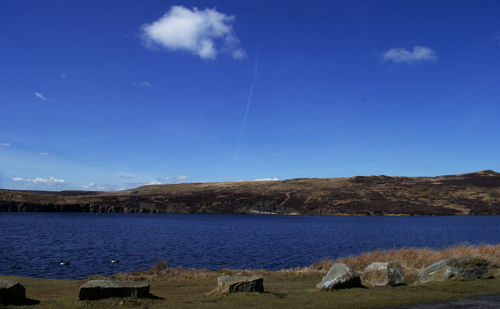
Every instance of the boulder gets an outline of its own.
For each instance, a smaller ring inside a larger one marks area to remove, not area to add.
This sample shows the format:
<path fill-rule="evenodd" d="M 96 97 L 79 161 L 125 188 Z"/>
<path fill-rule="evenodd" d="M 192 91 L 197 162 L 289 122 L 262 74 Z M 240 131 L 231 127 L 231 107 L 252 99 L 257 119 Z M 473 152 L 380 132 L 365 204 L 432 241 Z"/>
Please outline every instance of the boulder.
<path fill-rule="evenodd" d="M 378 262 L 375 262 L 366 267 L 361 276 L 361 280 L 363 285 L 375 287 L 380 286 L 389 286 L 402 285 L 406 283 L 403 274 L 400 264 L 387 262 L 382 263 Z"/>
<path fill-rule="evenodd" d="M 263 277 L 239 276 L 219 276 L 218 279 L 218 290 L 223 293 L 246 292 L 264 292 L 263 281 Z"/>
<path fill-rule="evenodd" d="M 88 300 L 113 297 L 132 297 L 139 298 L 147 296 L 149 293 L 150 285 L 148 281 L 125 281 L 103 280 L 91 280 L 81 286 L 79 292 L 79 299 L 82 300 L 90 299 Z"/>
<path fill-rule="evenodd" d="M 346 265 L 342 263 L 338 263 L 333 265 L 322 279 L 322 281 L 315 286 L 318 288 L 324 290 L 341 289 L 346 288 L 361 287 L 361 283 L 359 275 L 353 270 Z"/>
<path fill-rule="evenodd" d="M 488 262 L 483 258 L 475 256 L 465 256 L 467 257 L 449 258 L 442 260 L 429 266 L 418 273 L 419 282 L 422 283 L 435 281 L 456 280 L 472 280 L 482 278 L 488 273 Z"/>
<path fill-rule="evenodd" d="M 0 279 L 0 303 L 8 304 L 9 303 L 16 303 L 21 302 L 25 300 L 25 289 L 20 283 L 8 280 Z"/>

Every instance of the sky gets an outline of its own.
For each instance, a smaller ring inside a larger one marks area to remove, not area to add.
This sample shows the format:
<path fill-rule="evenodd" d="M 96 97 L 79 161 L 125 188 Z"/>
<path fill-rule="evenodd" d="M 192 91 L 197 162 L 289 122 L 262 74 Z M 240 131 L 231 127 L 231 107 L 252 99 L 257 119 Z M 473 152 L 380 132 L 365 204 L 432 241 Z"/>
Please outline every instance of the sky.
<path fill-rule="evenodd" d="M 361 175 L 433 176 L 492 169 L 500 172 L 500 1 L 180 1 L 2 0 L 0 7 L 0 188 L 39 190 L 121 190 L 148 184 L 297 178 L 302 177 L 343 177 Z"/>

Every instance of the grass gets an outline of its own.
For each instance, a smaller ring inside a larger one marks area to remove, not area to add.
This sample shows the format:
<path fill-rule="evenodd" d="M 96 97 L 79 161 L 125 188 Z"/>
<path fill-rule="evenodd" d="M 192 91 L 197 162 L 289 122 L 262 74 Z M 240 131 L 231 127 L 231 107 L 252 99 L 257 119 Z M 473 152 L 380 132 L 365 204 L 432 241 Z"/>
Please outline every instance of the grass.
<path fill-rule="evenodd" d="M 480 256 L 484 258 L 490 263 L 490 267 L 496 268 L 500 268 L 500 245 L 481 245 L 477 246 L 467 245 L 459 245 L 446 248 L 439 250 L 434 250 L 427 248 L 410 248 L 386 250 L 379 250 L 362 254 L 358 256 L 351 256 L 334 260 L 325 260 L 312 265 L 307 269 L 314 270 L 326 271 L 335 263 L 345 263 L 358 272 L 362 270 L 371 263 L 377 261 L 390 261 L 400 263 L 406 275 L 415 275 L 423 268 L 443 259 L 451 257 L 470 256 Z"/>
<path fill-rule="evenodd" d="M 464 298 L 470 296 L 500 293 L 500 279 L 487 279 L 471 281 L 452 281 L 415 285 L 411 284 L 417 277 L 411 273 L 407 277 L 409 285 L 398 287 L 386 287 L 365 289 L 361 288 L 322 292 L 314 287 L 334 261 L 324 261 L 308 267 L 276 271 L 256 270 L 252 271 L 223 269 L 216 271 L 192 269 L 170 268 L 162 261 L 148 270 L 131 273 L 114 275 L 110 278 L 125 280 L 135 280 L 146 279 L 151 281 L 151 294 L 156 297 L 143 299 L 113 298 L 94 301 L 78 301 L 78 288 L 87 280 L 53 280 L 19 277 L 0 277 L 19 282 L 25 286 L 28 298 L 41 302 L 31 306 L 16 306 L 15 308 L 179 308 L 323 308 L 372 308 Z M 435 251 L 428 249 L 406 249 L 370 252 L 356 257 L 348 257 L 336 261 L 348 263 L 357 270 L 374 261 L 386 261 L 388 257 L 405 265 L 407 270 L 426 266 L 438 259 L 452 256 L 467 255 L 479 255 L 489 260 L 495 272 L 499 271 L 500 245 L 496 246 L 461 246 Z M 217 277 L 224 274 L 233 274 L 250 275 L 259 274 L 264 276 L 265 294 L 243 293 L 227 295 L 211 292 L 216 287 Z"/>
<path fill-rule="evenodd" d="M 500 293 L 500 280 L 496 279 L 468 281 L 453 281 L 415 286 L 389 287 L 366 289 L 359 288 L 329 292 L 322 292 L 314 288 L 315 284 L 321 280 L 321 273 L 288 273 L 272 272 L 265 277 L 264 283 L 266 292 L 261 294 L 244 293 L 228 295 L 210 293 L 216 285 L 216 279 L 179 279 L 164 281 L 152 281 L 151 286 L 151 293 L 160 299 L 127 299 L 113 298 L 94 301 L 78 301 L 78 287 L 85 281 L 55 280 L 50 280 L 20 277 L 2 277 L 8 279 L 18 281 L 26 287 L 28 298 L 40 301 L 36 306 L 15 306 L 19 308 L 110 308 L 116 307 L 125 308 L 285 308 L 371 308 L 454 299 L 478 295 Z"/>

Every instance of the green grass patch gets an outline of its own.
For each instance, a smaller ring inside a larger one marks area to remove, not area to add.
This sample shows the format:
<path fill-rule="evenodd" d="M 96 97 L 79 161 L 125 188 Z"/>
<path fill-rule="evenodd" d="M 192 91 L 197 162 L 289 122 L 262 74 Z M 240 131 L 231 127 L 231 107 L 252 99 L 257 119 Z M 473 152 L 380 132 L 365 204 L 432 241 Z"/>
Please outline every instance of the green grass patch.
<path fill-rule="evenodd" d="M 78 301 L 78 288 L 86 281 L 62 280 L 51 280 L 21 277 L 0 277 L 19 282 L 25 286 L 27 297 L 41 303 L 28 306 L 15 306 L 15 308 L 178 308 L 299 308 L 370 308 L 458 299 L 471 296 L 500 293 L 500 280 L 496 279 L 468 281 L 452 281 L 426 284 L 415 286 L 386 287 L 365 289 L 361 288 L 323 292 L 315 288 L 316 283 L 320 281 L 322 274 L 318 273 L 292 273 L 270 272 L 265 275 L 264 284 L 266 293 L 242 293 L 226 295 L 217 293 L 210 293 L 216 286 L 215 278 L 201 279 L 179 279 L 159 280 L 151 282 L 151 292 L 156 298 L 135 299 L 131 298 L 113 298 L 94 301 Z"/>

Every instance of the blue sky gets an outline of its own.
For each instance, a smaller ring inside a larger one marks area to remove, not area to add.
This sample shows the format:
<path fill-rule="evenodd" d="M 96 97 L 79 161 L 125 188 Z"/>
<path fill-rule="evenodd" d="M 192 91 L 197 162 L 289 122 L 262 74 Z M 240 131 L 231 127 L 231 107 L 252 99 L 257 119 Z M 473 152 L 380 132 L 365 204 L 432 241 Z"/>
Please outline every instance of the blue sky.
<path fill-rule="evenodd" d="M 66 189 L 115 190 L 151 183 L 246 180 L 305 177 L 335 177 L 378 174 L 407 176 L 451 174 L 487 169 L 500 170 L 500 3 L 496 1 L 149 1 L 6 1 L 0 3 L 0 105 L 0 188 L 61 190 Z"/>

